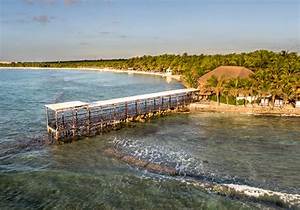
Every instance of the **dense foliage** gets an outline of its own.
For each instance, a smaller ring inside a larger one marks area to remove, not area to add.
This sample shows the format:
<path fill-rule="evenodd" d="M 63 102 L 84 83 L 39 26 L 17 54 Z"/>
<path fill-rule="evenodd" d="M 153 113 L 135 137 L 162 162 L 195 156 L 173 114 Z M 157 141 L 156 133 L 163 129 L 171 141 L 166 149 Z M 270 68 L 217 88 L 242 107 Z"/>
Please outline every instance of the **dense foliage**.
<path fill-rule="evenodd" d="M 182 55 L 171 55 L 167 54 L 156 56 L 148 56 L 136 57 L 128 59 L 104 60 L 93 60 L 50 62 L 21 62 L 9 64 L 0 64 L 1 66 L 42 67 L 91 67 L 102 68 L 106 67 L 118 69 L 129 69 L 148 71 L 162 72 L 171 67 L 173 73 L 183 75 L 186 83 L 193 87 L 197 87 L 197 81 L 199 77 L 219 66 L 224 65 L 244 66 L 254 71 L 255 75 L 248 81 L 236 81 L 224 82 L 220 91 L 224 92 L 223 90 L 231 92 L 231 95 L 236 95 L 240 90 L 247 91 L 251 94 L 255 92 L 261 95 L 267 95 L 272 94 L 273 97 L 279 96 L 285 99 L 286 102 L 295 98 L 296 90 L 300 83 L 300 57 L 297 53 L 284 51 L 280 52 L 275 52 L 264 50 L 259 50 L 248 53 L 235 53 L 224 55 L 217 54 L 215 55 L 189 55 L 185 53 Z M 234 94 L 234 89 L 236 90 Z"/>
<path fill-rule="evenodd" d="M 256 51 L 255 53 L 259 54 L 258 59 L 252 58 L 253 63 L 248 63 L 243 65 L 254 71 L 254 74 L 248 79 L 243 79 L 237 78 L 229 80 L 225 80 L 221 78 L 215 78 L 213 77 L 209 80 L 208 85 L 216 95 L 217 101 L 220 102 L 219 97 L 222 95 L 227 98 L 230 96 L 235 98 L 239 95 L 249 96 L 253 97 L 258 96 L 259 98 L 270 97 L 273 106 L 276 98 L 283 99 L 284 103 L 293 102 L 299 97 L 300 83 L 300 57 L 295 53 L 288 53 L 284 51 L 277 53 L 266 51 Z"/>

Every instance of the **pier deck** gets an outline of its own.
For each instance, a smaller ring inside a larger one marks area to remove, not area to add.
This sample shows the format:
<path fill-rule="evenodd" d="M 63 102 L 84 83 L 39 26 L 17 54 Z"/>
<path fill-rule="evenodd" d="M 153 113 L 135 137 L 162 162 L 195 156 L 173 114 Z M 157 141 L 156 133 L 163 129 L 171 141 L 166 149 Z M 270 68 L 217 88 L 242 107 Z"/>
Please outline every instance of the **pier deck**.
<path fill-rule="evenodd" d="M 46 105 L 47 130 L 50 135 L 57 140 L 62 140 L 76 138 L 82 136 L 92 136 L 102 132 L 102 131 L 113 127 L 123 122 L 135 121 L 138 118 L 148 118 L 156 114 L 159 114 L 184 107 L 197 100 L 198 96 L 199 90 L 195 89 L 180 89 L 178 90 L 173 90 L 141 95 L 119 98 L 88 103 L 79 101 L 51 104 Z"/>

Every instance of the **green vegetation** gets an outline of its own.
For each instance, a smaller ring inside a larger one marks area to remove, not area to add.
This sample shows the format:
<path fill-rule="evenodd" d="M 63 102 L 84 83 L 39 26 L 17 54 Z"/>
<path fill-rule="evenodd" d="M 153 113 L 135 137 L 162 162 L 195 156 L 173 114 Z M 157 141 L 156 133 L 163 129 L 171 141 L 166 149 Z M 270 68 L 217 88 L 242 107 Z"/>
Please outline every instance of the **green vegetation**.
<path fill-rule="evenodd" d="M 225 95 L 221 95 L 219 99 L 220 100 L 219 102 L 221 103 L 233 105 L 237 105 L 235 104 L 242 105 L 246 103 L 246 101 L 244 100 L 235 100 L 237 99 L 231 96 Z M 218 101 L 216 95 L 212 95 L 211 97 L 210 95 L 210 100 L 218 102 L 216 101 Z"/>
<path fill-rule="evenodd" d="M 212 76 L 208 81 L 207 88 L 211 89 L 213 93 L 215 93 L 216 97 L 211 97 L 211 99 L 217 101 L 219 105 L 219 102 L 234 105 L 245 105 L 248 101 L 244 99 L 237 100 L 237 98 L 240 94 L 244 96 L 249 96 L 253 99 L 252 103 L 254 100 L 254 96 L 258 95 L 261 97 L 261 96 L 258 92 L 259 88 L 255 85 L 259 83 L 254 79 L 254 76 L 248 79 L 244 79 L 238 78 L 227 80 L 220 78 L 219 79 L 214 76 Z"/>
<path fill-rule="evenodd" d="M 174 74 L 181 74 L 185 81 L 190 87 L 198 87 L 198 78 L 219 66 L 224 65 L 244 66 L 255 72 L 254 76 L 248 80 L 224 81 L 211 81 L 210 83 L 216 94 L 220 97 L 220 95 L 235 96 L 241 93 L 244 95 L 257 95 L 261 97 L 272 95 L 273 104 L 276 97 L 282 98 L 285 104 L 294 101 L 297 96 L 297 91 L 300 85 L 300 57 L 297 53 L 284 51 L 280 52 L 275 52 L 264 50 L 259 50 L 253 52 L 247 53 L 220 55 L 221 54 L 211 55 L 189 55 L 185 53 L 181 55 L 170 55 L 166 54 L 157 56 L 148 56 L 136 57 L 128 59 L 104 60 L 93 60 L 50 62 L 21 62 L 9 64 L 0 64 L 0 66 L 29 67 L 53 67 L 57 68 L 68 67 L 76 68 L 81 67 L 87 67 L 102 68 L 106 67 L 118 69 L 126 69 L 131 68 L 135 70 L 163 72 L 170 66 Z"/>

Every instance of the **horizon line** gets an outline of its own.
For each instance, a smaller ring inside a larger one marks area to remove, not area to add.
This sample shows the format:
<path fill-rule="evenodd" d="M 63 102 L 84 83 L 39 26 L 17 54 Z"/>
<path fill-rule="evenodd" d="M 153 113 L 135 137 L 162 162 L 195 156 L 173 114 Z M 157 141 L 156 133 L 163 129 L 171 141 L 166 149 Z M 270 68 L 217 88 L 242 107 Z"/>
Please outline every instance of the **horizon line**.
<path fill-rule="evenodd" d="M 78 59 L 74 59 L 58 60 L 60 59 L 54 60 L 14 60 L 0 59 L 0 63 L 8 62 L 13 63 L 23 63 L 30 62 L 28 63 L 43 62 L 67 62 L 86 61 L 103 61 L 122 60 L 127 60 L 132 58 L 136 58 L 146 56 L 152 56 L 152 57 L 164 55 L 168 55 L 183 56 L 185 53 L 189 56 L 198 56 L 203 55 L 207 56 L 212 55 L 221 55 L 221 56 L 233 54 L 241 54 L 245 53 L 245 54 L 258 51 L 267 51 L 277 53 L 283 52 L 284 51 L 290 53 L 296 53 L 299 57 L 300 53 L 300 49 L 299 51 L 291 51 L 284 49 L 279 50 L 259 49 L 255 49 L 257 50 L 242 51 L 223 53 L 204 53 L 194 54 L 196 53 L 189 54 L 188 52 L 178 53 L 173 53 L 169 52 L 165 53 L 149 54 L 144 54 L 131 56 L 125 57 L 120 57 L 100 58 L 91 59 L 87 58 Z"/>

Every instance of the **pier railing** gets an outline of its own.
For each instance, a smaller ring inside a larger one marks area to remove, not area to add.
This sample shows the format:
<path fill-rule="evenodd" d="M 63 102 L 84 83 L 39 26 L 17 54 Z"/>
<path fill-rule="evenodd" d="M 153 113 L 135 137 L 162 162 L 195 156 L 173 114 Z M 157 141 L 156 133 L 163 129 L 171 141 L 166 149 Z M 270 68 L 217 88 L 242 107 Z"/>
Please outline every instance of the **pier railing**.
<path fill-rule="evenodd" d="M 148 118 L 156 114 L 164 113 L 173 110 L 179 109 L 188 105 L 198 99 L 198 95 L 199 91 L 196 89 L 181 89 L 177 90 L 168 91 L 134 96 L 93 102 L 89 103 L 78 101 L 45 105 L 46 109 L 47 125 L 47 130 L 50 135 L 57 140 L 69 139 L 84 136 L 92 136 L 111 128 L 123 122 L 133 121 L 139 118 Z"/>

